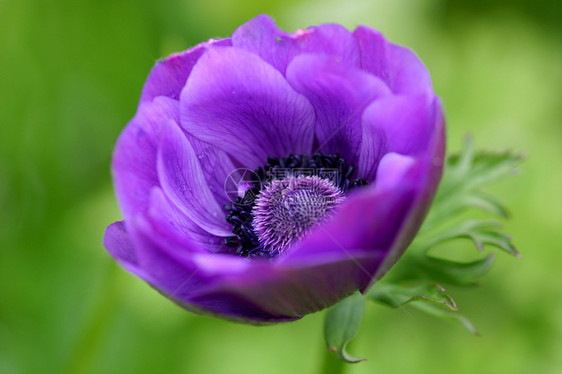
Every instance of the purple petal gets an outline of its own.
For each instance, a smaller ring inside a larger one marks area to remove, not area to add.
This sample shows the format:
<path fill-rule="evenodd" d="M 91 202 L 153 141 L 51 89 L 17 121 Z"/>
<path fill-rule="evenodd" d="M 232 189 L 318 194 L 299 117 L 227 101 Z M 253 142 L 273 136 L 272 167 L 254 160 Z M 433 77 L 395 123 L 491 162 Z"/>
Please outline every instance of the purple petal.
<path fill-rule="evenodd" d="M 194 47 L 182 52 L 173 54 L 163 60 L 159 60 L 153 68 L 148 77 L 142 92 L 140 102 L 152 101 L 156 96 L 165 96 L 177 100 L 193 67 L 201 56 L 206 50 L 208 46 L 213 45 L 227 46 L 231 45 L 230 38 L 217 40 L 212 39 L 207 42 L 203 42 Z"/>
<path fill-rule="evenodd" d="M 307 99 L 293 90 L 279 72 L 256 56 L 240 49 L 229 47 L 218 47 L 209 50 L 199 61 L 195 67 L 181 95 L 180 102 L 181 124 L 186 131 L 196 137 L 227 152 L 245 166 L 251 168 L 263 165 L 269 156 L 284 156 L 290 153 L 310 153 L 313 137 L 314 111 Z"/>
<path fill-rule="evenodd" d="M 197 157 L 191 145 L 177 124 L 173 121 L 169 121 L 164 130 L 158 154 L 157 166 L 159 179 L 163 190 L 172 203 L 178 207 L 188 218 L 210 233 L 220 236 L 231 236 L 231 226 L 226 222 L 224 210 L 217 203 L 207 184 Z"/>
<path fill-rule="evenodd" d="M 134 234 L 136 251 L 139 263 L 149 272 L 140 276 L 167 297 L 186 309 L 200 314 L 211 315 L 218 313 L 217 317 L 249 323 L 267 323 L 287 321 L 297 319 L 293 317 L 284 317 L 276 318 L 259 307 L 233 294 L 227 294 L 215 301 L 211 292 L 222 286 L 227 286 L 231 279 L 249 279 L 258 267 L 272 268 L 269 263 L 250 262 L 241 257 L 214 253 L 202 253 L 187 244 L 181 246 L 162 235 L 149 221 L 139 215 L 130 225 Z"/>
<path fill-rule="evenodd" d="M 313 153 L 319 151 L 326 153 L 338 153 L 351 163 L 355 163 L 358 157 L 362 135 L 361 114 L 371 101 L 390 94 L 388 87 L 379 79 L 372 75 L 350 67 L 333 58 L 326 56 L 305 54 L 297 57 L 292 61 L 287 70 L 287 79 L 296 90 L 306 96 L 312 104 L 316 112 L 316 126 L 315 131 L 318 147 Z"/>
<path fill-rule="evenodd" d="M 359 67 L 359 51 L 357 43 L 353 36 L 346 28 L 336 24 L 327 24 L 311 27 L 305 30 L 299 30 L 292 35 L 279 29 L 269 15 L 259 15 L 238 28 L 232 35 L 232 43 L 234 47 L 242 48 L 259 56 L 284 74 L 289 64 L 294 57 L 303 53 L 310 53 L 323 54 L 335 56 L 350 67 Z"/>
<path fill-rule="evenodd" d="M 135 117 L 131 120 L 118 139 L 112 162 L 112 168 L 117 196 L 125 219 L 132 217 L 139 212 L 147 209 L 151 189 L 155 186 L 159 186 L 159 182 L 156 169 L 156 155 L 162 126 L 169 120 L 177 120 L 179 112 L 179 106 L 177 101 L 163 97 L 159 97 L 151 102 L 141 103 Z"/>
<path fill-rule="evenodd" d="M 332 220 L 314 230 L 311 234 L 279 260 L 283 266 L 289 267 L 320 263 L 326 259 L 343 261 L 347 259 L 352 260 L 367 253 L 372 254 L 372 260 L 360 265 L 358 271 L 366 275 L 367 283 L 357 284 L 358 288 L 366 287 L 375 274 L 380 263 L 378 259 L 384 259 L 390 252 L 395 241 L 403 229 L 403 224 L 408 218 L 414 199 L 424 188 L 419 186 L 416 179 L 423 164 L 410 157 L 389 154 L 381 161 L 375 184 L 357 191 L 342 204 Z"/>
<path fill-rule="evenodd" d="M 433 94 L 433 90 L 430 76 L 428 71 L 417 55 L 410 50 L 404 47 L 396 45 L 385 40 L 381 33 L 366 26 L 360 26 L 355 30 L 353 34 L 356 39 L 359 46 L 360 54 L 361 68 L 368 71 L 384 80 L 389 86 L 395 94 L 424 95 L 429 94 Z"/>
<path fill-rule="evenodd" d="M 354 292 L 358 286 L 368 282 L 367 274 L 373 274 L 383 258 L 373 258 L 378 254 L 357 252 L 354 258 L 344 258 L 330 259 L 326 257 L 314 263 L 288 267 L 267 261 L 248 261 L 241 257 L 211 253 L 203 253 L 196 250 L 187 243 L 180 246 L 172 241 L 147 220 L 139 216 L 132 224 L 138 261 L 149 273 L 137 274 L 182 307 L 200 314 L 215 315 L 219 317 L 246 323 L 261 324 L 284 322 L 297 319 L 304 315 L 327 307 Z M 356 271 L 358 265 L 367 270 L 366 273 Z"/>
<path fill-rule="evenodd" d="M 376 187 L 378 191 L 391 190 L 401 183 L 406 177 L 407 172 L 413 168 L 416 160 L 411 157 L 402 155 L 395 153 L 387 153 L 381 160 L 378 169 L 378 177 L 376 181 Z"/>
<path fill-rule="evenodd" d="M 187 242 L 180 245 L 161 233 L 157 229 L 147 217 L 139 215 L 126 223 L 134 245 L 139 265 L 146 273 L 140 277 L 159 290 L 163 289 L 167 290 L 168 294 L 172 294 L 176 297 L 185 297 L 185 295 L 192 294 L 207 284 L 210 280 L 203 276 L 194 262 L 187 259 L 200 251 L 192 242 Z"/>
<path fill-rule="evenodd" d="M 237 169 L 229 156 L 224 152 L 212 145 L 196 138 L 190 134 L 185 134 L 194 151 L 201 166 L 202 172 L 205 177 L 210 190 L 220 207 L 232 203 L 225 190 L 225 183 L 227 179 L 233 177 L 239 169 Z"/>
<path fill-rule="evenodd" d="M 259 324 L 291 320 L 299 318 L 309 313 L 324 309 L 356 291 L 358 286 L 369 281 L 368 274 L 373 274 L 381 260 L 374 258 L 372 253 L 357 254 L 354 259 L 346 258 L 335 261 L 322 261 L 309 266 L 289 267 L 262 261 L 252 263 L 251 268 L 228 271 L 231 267 L 218 258 L 221 266 L 216 266 L 215 280 L 211 286 L 201 290 L 200 295 L 190 298 L 189 303 L 223 315 L 230 319 L 243 319 L 247 322 Z M 358 271 L 358 266 L 363 267 L 367 273 Z M 213 256 L 207 263 L 215 261 L 217 257 Z"/>
<path fill-rule="evenodd" d="M 386 57 L 386 50 L 387 42 L 381 33 L 366 26 L 359 26 L 353 33 L 353 34 L 357 41 L 360 52 L 360 64 L 362 69 L 367 71 L 382 79 L 382 80 L 388 84 L 390 83 L 389 77 L 388 64 Z"/>
<path fill-rule="evenodd" d="M 132 243 L 130 241 L 126 231 L 125 225 L 123 221 L 117 221 L 108 226 L 105 232 L 103 241 L 105 246 L 114 258 L 126 263 L 133 265 L 137 265 L 137 261 Z"/>
<path fill-rule="evenodd" d="M 270 16 L 263 14 L 254 18 L 236 29 L 232 35 L 232 46 L 243 49 L 257 55 L 283 73 L 284 73 L 290 57 L 291 51 L 291 43 L 284 41 L 290 38 L 290 34 L 283 31 L 278 28 Z"/>
<path fill-rule="evenodd" d="M 301 266 L 305 264 L 321 262 L 323 258 L 346 260 L 355 258 L 357 254 L 366 251 L 372 254 L 376 258 L 383 258 L 390 249 L 395 238 L 398 234 L 402 223 L 406 218 L 417 191 L 417 185 L 398 181 L 392 189 L 379 190 L 376 185 L 364 188 L 351 195 L 340 207 L 331 221 L 318 227 L 300 243 L 290 250 L 280 261 L 284 266 Z M 385 179 L 384 174 L 376 177 Z M 359 288 L 367 284 L 355 285 Z M 368 275 L 373 276 L 374 271 Z"/>
<path fill-rule="evenodd" d="M 371 285 L 383 277 L 386 272 L 395 264 L 410 244 L 418 231 L 428 211 L 435 194 L 442 175 L 445 152 L 445 124 L 440 99 L 434 100 L 435 122 L 435 127 L 432 134 L 428 151 L 419 165 L 412 169 L 416 171 L 415 173 L 409 173 L 408 178 L 413 182 L 419 184 L 419 191 L 406 220 L 401 228 L 400 233 L 395 240 L 389 253 L 373 279 Z M 365 291 L 368 287 L 361 290 Z"/>
<path fill-rule="evenodd" d="M 123 221 L 118 221 L 109 225 L 106 229 L 103 240 L 104 246 L 115 260 L 128 271 L 144 279 L 150 279 L 144 271 L 139 268 L 138 261 L 134 246 L 127 232 L 125 222 Z"/>
<path fill-rule="evenodd" d="M 364 118 L 362 121 L 362 142 L 359 151 L 359 157 L 357 163 L 357 176 L 370 182 L 374 182 L 376 180 L 376 176 L 379 163 L 384 154 L 388 152 L 388 147 L 386 143 L 386 140 L 381 132 L 371 126 L 366 126 Z"/>
<path fill-rule="evenodd" d="M 416 54 L 410 50 L 404 47 L 388 43 L 386 48 L 389 73 L 390 85 L 394 93 L 398 94 L 421 95 L 433 95 L 433 89 L 429 72 Z"/>
<path fill-rule="evenodd" d="M 191 248 L 197 251 L 208 252 L 216 252 L 224 242 L 224 238 L 213 235 L 203 229 L 184 214 L 177 206 L 173 205 L 165 195 L 161 188 L 155 187 L 151 192 L 150 207 L 147 213 L 147 217 L 159 237 L 170 239 L 176 243 L 182 248 Z"/>
<path fill-rule="evenodd" d="M 435 115 L 434 96 L 389 96 L 373 102 L 363 113 L 363 125 L 366 132 L 372 132 L 371 137 L 383 138 L 388 152 L 394 152 L 407 155 L 418 155 L 427 152 L 431 138 L 435 130 Z M 364 144 L 363 151 L 371 145 Z M 360 169 L 369 169 L 361 165 Z"/>
<path fill-rule="evenodd" d="M 283 315 L 277 311 L 264 309 L 262 304 L 267 304 L 266 298 L 261 298 L 261 303 L 255 303 L 250 300 L 251 296 L 239 291 L 249 290 L 250 282 L 263 292 L 267 292 L 264 288 L 266 282 L 255 282 L 260 277 L 261 273 L 270 277 L 274 270 L 269 262 L 251 262 L 235 256 L 215 254 L 208 256 L 196 255 L 191 258 L 199 270 L 199 275 L 208 280 L 200 292 L 181 295 L 172 298 L 177 304 L 191 311 L 206 315 L 214 315 L 229 320 L 260 325 L 293 320 L 299 317 Z"/>
<path fill-rule="evenodd" d="M 430 138 L 435 130 L 435 115 L 434 103 L 435 97 L 417 96 L 388 96 L 372 103 L 363 113 L 362 119 L 363 125 L 363 138 L 358 165 L 358 175 L 362 178 L 371 181 L 375 180 L 378 164 L 383 154 L 387 152 L 394 152 L 407 155 L 416 155 L 427 151 L 429 144 Z"/>
<path fill-rule="evenodd" d="M 155 242 L 152 238 L 162 238 L 159 234 L 139 224 L 139 258 L 144 267 L 150 269 L 150 276 L 154 286 L 177 303 L 189 310 L 204 314 L 216 314 L 223 318 L 256 324 L 282 322 L 296 319 L 306 314 L 326 308 L 354 292 L 357 288 L 366 286 L 379 267 L 386 253 L 384 249 L 393 238 L 391 233 L 385 240 L 379 236 L 391 227 L 398 227 L 395 222 L 392 209 L 399 209 L 400 205 L 393 204 L 397 197 L 403 199 L 404 195 L 397 193 L 398 188 L 391 188 L 391 181 L 403 187 L 396 173 L 392 170 L 387 176 L 383 171 L 378 178 L 389 179 L 385 184 L 390 187 L 381 192 L 370 187 L 370 193 L 360 198 L 358 194 L 350 198 L 354 201 L 339 218 L 337 224 L 330 224 L 325 228 L 331 235 L 322 234 L 302 245 L 303 250 L 298 257 L 292 253 L 276 262 L 256 261 L 250 262 L 236 256 L 216 254 L 205 255 L 189 250 L 189 255 L 183 250 L 161 239 Z M 372 213 L 371 209 L 365 210 L 365 206 L 374 206 L 370 198 L 377 194 L 378 218 L 389 225 L 385 227 L 361 224 L 365 214 Z M 349 225 L 342 227 L 346 223 L 350 223 L 364 241 L 355 247 L 349 244 Z M 377 246 L 372 249 L 368 244 Z"/>

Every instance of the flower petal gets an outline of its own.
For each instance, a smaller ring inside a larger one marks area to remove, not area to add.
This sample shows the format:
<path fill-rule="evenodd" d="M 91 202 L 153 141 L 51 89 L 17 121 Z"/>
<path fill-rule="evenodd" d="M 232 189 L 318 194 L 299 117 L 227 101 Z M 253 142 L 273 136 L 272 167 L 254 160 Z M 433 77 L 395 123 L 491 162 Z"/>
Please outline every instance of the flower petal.
<path fill-rule="evenodd" d="M 374 181 L 380 157 L 387 152 L 394 152 L 407 155 L 419 155 L 426 151 L 430 143 L 430 139 L 435 130 L 436 115 L 434 102 L 435 96 L 389 96 L 373 102 L 363 113 L 362 119 L 363 125 L 363 138 L 358 165 L 358 175 L 367 180 Z"/>
<path fill-rule="evenodd" d="M 224 211 L 217 203 L 207 184 L 197 157 L 191 145 L 177 124 L 169 120 L 163 132 L 158 154 L 157 167 L 160 183 L 166 195 L 185 215 L 202 228 L 210 233 L 220 236 L 231 236 L 231 229 L 226 221 Z"/>
<path fill-rule="evenodd" d="M 406 220 L 400 229 L 400 233 L 396 238 L 390 251 L 371 282 L 371 285 L 383 277 L 386 273 L 398 260 L 407 248 L 420 228 L 432 202 L 442 175 L 445 152 L 445 125 L 442 107 L 439 99 L 434 100 L 435 124 L 428 148 L 427 154 L 422 158 L 416 173 L 408 173 L 407 177 L 413 182 L 418 184 L 419 188 L 419 192 L 416 197 Z M 363 293 L 370 285 L 362 290 Z"/>
<path fill-rule="evenodd" d="M 142 216 L 138 216 L 129 223 L 135 241 L 134 245 L 137 252 L 138 263 L 148 272 L 139 276 L 149 283 L 156 289 L 174 302 L 188 310 L 205 315 L 214 315 L 218 313 L 217 317 L 249 323 L 267 323 L 287 321 L 297 319 L 293 317 L 282 317 L 278 320 L 270 314 L 234 295 L 227 295 L 217 300 L 211 297 L 207 298 L 202 296 L 222 285 L 232 277 L 245 274 L 244 278 L 249 277 L 258 266 L 269 266 L 263 262 L 259 264 L 248 261 L 241 257 L 216 253 L 201 253 L 187 243 L 180 245 L 162 234 L 151 221 Z"/>
<path fill-rule="evenodd" d="M 375 259 L 373 253 L 358 253 L 354 259 L 347 258 L 334 261 L 326 261 L 298 268 L 281 266 L 264 261 L 255 262 L 245 268 L 240 266 L 233 271 L 229 271 L 232 267 L 228 265 L 228 256 L 214 255 L 206 261 L 206 271 L 213 275 L 214 280 L 209 287 L 201 289 L 200 294 L 189 298 L 184 302 L 218 313 L 224 318 L 237 320 L 241 319 L 248 323 L 261 324 L 280 322 L 297 319 L 305 315 L 328 307 L 356 291 L 358 285 L 368 283 L 369 279 L 367 275 L 376 271 L 376 265 L 381 262 L 381 258 Z M 368 269 L 366 273 L 358 271 L 358 265 Z M 217 262 L 216 267 L 212 262 Z"/>
<path fill-rule="evenodd" d="M 228 178 L 233 178 L 241 170 L 236 168 L 231 158 L 224 152 L 213 145 L 200 140 L 188 133 L 186 136 L 201 166 L 201 170 L 207 182 L 208 187 L 219 205 L 222 207 L 227 204 L 231 204 L 232 200 L 227 195 L 225 188 L 225 183 Z"/>
<path fill-rule="evenodd" d="M 209 50 L 197 63 L 181 95 L 180 102 L 181 125 L 190 134 L 227 152 L 245 166 L 252 169 L 265 163 L 269 156 L 284 156 L 290 153 L 310 153 L 313 137 L 314 111 L 307 99 L 292 89 L 281 74 L 258 57 L 243 50 L 231 47 L 217 47 Z"/>
<path fill-rule="evenodd" d="M 434 101 L 435 96 L 389 96 L 373 102 L 363 113 L 363 124 L 366 131 L 370 131 L 373 137 L 383 137 L 387 151 L 408 155 L 417 155 L 427 152 L 431 138 L 435 130 L 436 117 Z M 365 144 L 366 148 L 370 144 Z"/>
<path fill-rule="evenodd" d="M 123 221 L 118 221 L 109 225 L 106 229 L 104 236 L 104 245 L 112 255 L 115 258 L 122 262 L 128 263 L 132 265 L 137 265 L 137 261 L 133 246 L 128 237 L 125 226 Z"/>
<path fill-rule="evenodd" d="M 360 146 L 359 157 L 357 163 L 357 176 L 372 183 L 376 180 L 376 176 L 379 163 L 384 154 L 388 152 L 388 147 L 385 139 L 381 131 L 377 131 L 373 126 L 368 126 L 363 118 L 362 123 L 362 142 Z"/>
<path fill-rule="evenodd" d="M 399 233 L 402 223 L 406 218 L 418 190 L 417 184 L 407 181 L 405 177 L 399 179 L 392 175 L 379 173 L 375 184 L 357 191 L 349 197 L 339 208 L 331 221 L 318 227 L 278 261 L 286 266 L 301 266 L 305 264 L 321 262 L 323 258 L 336 259 L 342 260 L 355 258 L 357 253 L 368 251 L 377 258 L 384 257 L 390 249 L 395 238 Z M 404 169 L 398 173 L 405 176 L 411 173 L 415 163 L 403 163 L 395 165 Z M 388 186 L 392 184 L 394 188 L 379 188 L 378 183 Z M 374 276 L 374 270 L 369 276 Z"/>
<path fill-rule="evenodd" d="M 433 93 L 432 83 L 428 70 L 414 52 L 404 47 L 389 42 L 383 37 L 381 33 L 366 26 L 359 26 L 353 34 L 359 44 L 361 67 L 384 80 L 389 86 L 395 94 L 421 95 Z"/>
<path fill-rule="evenodd" d="M 356 164 L 362 136 L 361 113 L 373 100 L 390 94 L 390 91 L 384 82 L 370 74 L 351 67 L 329 56 L 304 54 L 296 57 L 287 68 L 287 79 L 292 86 L 310 100 L 316 112 L 316 125 L 315 132 L 318 148 L 312 152 L 333 153 L 338 153 L 350 163 Z"/>
<path fill-rule="evenodd" d="M 194 47 L 182 52 L 173 54 L 164 59 L 157 62 L 151 71 L 143 88 L 141 96 L 140 102 L 152 101 L 156 96 L 165 96 L 177 100 L 193 67 L 201 56 L 206 50 L 208 46 L 213 45 L 229 46 L 231 43 L 229 38 L 225 39 L 217 40 L 212 39 L 207 42 L 201 43 Z"/>
<path fill-rule="evenodd" d="M 373 241 L 371 237 L 377 237 L 386 228 L 375 225 L 376 233 L 371 233 L 373 226 L 357 225 L 364 218 L 367 201 L 362 198 L 355 201 L 351 210 L 361 218 L 345 214 L 337 224 L 325 226 L 331 235 L 322 234 L 320 241 L 313 239 L 314 249 L 309 244 L 301 246 L 306 249 L 300 256 L 294 256 L 294 252 L 276 262 L 262 261 L 248 261 L 236 256 L 217 254 L 205 254 L 192 251 L 185 253 L 164 240 L 153 241 L 159 235 L 140 225 L 136 237 L 143 239 L 139 246 L 139 259 L 149 271 L 153 284 L 158 290 L 186 309 L 202 314 L 211 314 L 226 319 L 255 324 L 265 324 L 290 321 L 312 312 L 323 309 L 351 294 L 360 287 L 366 287 L 379 268 L 387 252 L 383 249 L 386 244 L 380 241 L 381 249 L 366 247 L 345 247 L 350 227 L 341 228 L 342 222 L 353 222 L 351 229 L 366 240 L 360 245 L 376 244 L 380 237 Z M 395 187 L 379 192 L 379 219 L 393 220 L 393 215 L 384 214 L 392 210 L 383 208 L 384 203 L 395 209 L 399 207 L 388 198 L 397 194 Z M 393 170 L 389 179 L 400 185 Z M 393 238 L 390 234 L 385 243 L 391 242 Z M 381 173 L 380 178 L 385 179 L 385 173 Z M 385 184 L 390 187 L 390 180 Z"/>
<path fill-rule="evenodd" d="M 262 14 L 240 26 L 232 35 L 232 43 L 234 47 L 242 48 L 259 56 L 284 74 L 289 64 L 294 57 L 302 53 L 312 53 L 336 56 L 343 62 L 350 66 L 359 67 L 359 49 L 356 41 L 348 30 L 338 24 L 325 24 L 308 28 L 304 30 L 299 30 L 292 35 L 279 29 L 268 15 Z"/>
<path fill-rule="evenodd" d="M 366 26 L 358 26 L 352 35 L 356 38 L 360 52 L 360 65 L 362 69 L 367 71 L 382 79 L 382 80 L 388 84 L 390 83 L 388 67 L 388 62 L 386 58 L 386 54 L 387 42 L 383 35 L 378 31 Z"/>
<path fill-rule="evenodd" d="M 387 153 L 381 160 L 378 169 L 378 174 L 379 176 L 376 181 L 376 189 L 379 191 L 390 190 L 394 189 L 398 185 L 402 183 L 405 178 L 408 171 L 411 170 L 415 163 L 415 159 L 411 157 L 406 156 L 395 153 Z"/>
<path fill-rule="evenodd" d="M 390 43 L 388 43 L 386 48 L 389 73 L 390 85 L 394 93 L 398 94 L 419 95 L 433 95 L 433 89 L 429 72 L 416 54 L 407 48 Z"/>
<path fill-rule="evenodd" d="M 147 209 L 151 189 L 159 184 L 156 168 L 156 154 L 162 127 L 169 120 L 178 120 L 179 106 L 177 101 L 164 97 L 159 97 L 150 102 L 141 103 L 135 116 L 130 122 L 119 137 L 114 153 L 112 163 L 112 169 L 117 197 L 126 220 L 134 216 L 139 212 Z"/>
<path fill-rule="evenodd" d="M 161 233 L 146 216 L 140 214 L 126 222 L 128 231 L 134 246 L 139 266 L 145 273 L 140 277 L 157 289 L 167 289 L 168 293 L 180 298 L 192 294 L 209 282 L 200 272 L 196 264 L 192 261 L 185 260 L 195 253 L 201 252 L 193 242 L 188 242 L 180 245 Z"/>
<path fill-rule="evenodd" d="M 137 261 L 148 273 L 137 274 L 159 291 L 184 308 L 200 314 L 213 315 L 230 320 L 254 324 L 267 324 L 295 320 L 306 314 L 326 308 L 355 291 L 359 285 L 368 283 L 367 275 L 375 272 L 382 258 L 374 259 L 378 254 L 357 252 L 354 258 L 337 258 L 331 259 L 326 256 L 321 261 L 296 267 L 288 267 L 267 261 L 248 261 L 241 257 L 216 253 L 204 253 L 196 250 L 187 243 L 180 246 L 160 231 L 150 221 L 138 216 L 130 225 L 134 235 Z M 356 271 L 358 265 L 369 270 L 365 273 Z"/>
<path fill-rule="evenodd" d="M 150 279 L 150 277 L 142 270 L 139 267 L 137 256 L 135 252 L 135 248 L 127 232 L 126 226 L 124 221 L 118 221 L 109 225 L 106 229 L 103 240 L 104 246 L 115 260 L 128 271 L 144 279 Z"/>
<path fill-rule="evenodd" d="M 182 248 L 190 248 L 198 252 L 206 252 L 210 253 L 215 252 L 224 244 L 224 238 L 213 235 L 203 229 L 183 213 L 178 207 L 171 203 L 164 193 L 161 188 L 155 187 L 151 192 L 150 207 L 146 214 L 155 231 L 158 232 L 159 237 L 166 238 L 175 242 Z"/>

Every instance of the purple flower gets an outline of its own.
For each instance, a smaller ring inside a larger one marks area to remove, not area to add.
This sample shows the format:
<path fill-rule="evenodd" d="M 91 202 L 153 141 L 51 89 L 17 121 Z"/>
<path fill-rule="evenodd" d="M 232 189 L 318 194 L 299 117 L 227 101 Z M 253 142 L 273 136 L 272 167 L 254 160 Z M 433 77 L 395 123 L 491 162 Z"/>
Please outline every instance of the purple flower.
<path fill-rule="evenodd" d="M 262 15 L 239 27 L 230 38 L 205 42 L 156 63 L 145 84 L 137 112 L 117 141 L 112 166 L 115 188 L 124 219 L 108 226 L 103 242 L 110 253 L 122 266 L 186 309 L 246 323 L 261 324 L 293 320 L 330 306 L 358 290 L 365 291 L 395 263 L 414 237 L 430 205 L 441 176 L 444 153 L 444 123 L 440 101 L 434 94 L 428 71 L 412 51 L 386 41 L 380 33 L 362 25 L 352 33 L 337 24 L 326 24 L 289 34 L 278 29 L 270 17 Z M 239 191 L 233 196 L 224 185 L 235 184 Z"/>

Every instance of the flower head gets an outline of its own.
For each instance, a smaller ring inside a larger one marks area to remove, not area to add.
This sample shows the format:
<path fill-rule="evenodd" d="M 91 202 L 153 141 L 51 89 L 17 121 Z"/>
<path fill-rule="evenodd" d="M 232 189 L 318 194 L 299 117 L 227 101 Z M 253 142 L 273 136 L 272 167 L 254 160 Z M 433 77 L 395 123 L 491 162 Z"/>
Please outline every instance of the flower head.
<path fill-rule="evenodd" d="M 394 264 L 413 239 L 428 209 L 441 176 L 444 150 L 444 123 L 439 99 L 435 96 L 427 70 L 411 50 L 389 43 L 380 33 L 362 25 L 352 32 L 336 24 L 326 24 L 289 34 L 278 29 L 269 16 L 261 15 L 238 28 L 230 38 L 205 42 L 158 62 L 146 81 L 136 115 L 125 128 L 116 145 L 112 168 L 117 196 L 125 220 L 109 225 L 103 242 L 113 257 L 123 266 L 180 305 L 197 312 L 255 324 L 289 321 L 329 306 L 358 290 L 364 291 Z"/>

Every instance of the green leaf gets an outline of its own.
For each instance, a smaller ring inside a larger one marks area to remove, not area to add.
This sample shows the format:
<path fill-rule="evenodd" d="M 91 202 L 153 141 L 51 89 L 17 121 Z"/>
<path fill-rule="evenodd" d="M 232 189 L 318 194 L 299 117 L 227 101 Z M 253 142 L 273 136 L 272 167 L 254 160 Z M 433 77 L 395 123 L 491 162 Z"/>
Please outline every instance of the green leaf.
<path fill-rule="evenodd" d="M 479 334 L 468 318 L 458 312 L 458 308 L 451 296 L 447 294 L 445 289 L 440 285 L 432 283 L 420 283 L 418 284 L 403 285 L 393 284 L 375 286 L 372 290 L 368 292 L 367 297 L 371 300 L 393 308 L 401 307 L 407 304 L 430 315 L 450 321 L 458 324 L 474 334 Z"/>
<path fill-rule="evenodd" d="M 396 284 L 380 285 L 376 285 L 368 292 L 367 297 L 372 300 L 394 308 L 398 308 L 402 305 L 415 301 L 422 301 L 434 304 L 437 306 L 453 311 L 457 311 L 458 309 L 453 299 L 448 295 L 443 287 L 435 283 L 416 283 L 418 284 L 400 285 Z"/>
<path fill-rule="evenodd" d="M 460 238 L 468 238 L 472 240 L 478 250 L 482 251 L 485 244 L 489 244 L 504 250 L 510 254 L 519 257 L 519 253 L 511 241 L 512 237 L 496 231 L 502 227 L 501 223 L 497 221 L 483 220 L 465 220 L 454 226 L 439 233 L 434 233 L 433 239 L 427 246 L 426 250 L 436 245 L 449 240 Z"/>
<path fill-rule="evenodd" d="M 471 240 L 480 252 L 487 246 L 493 246 L 501 249 L 512 255 L 519 256 L 511 237 L 501 232 L 502 224 L 497 220 L 491 220 L 471 218 L 475 212 L 490 214 L 501 219 L 506 219 L 509 215 L 508 210 L 499 200 L 483 191 L 485 187 L 505 177 L 516 173 L 516 168 L 523 156 L 510 152 L 475 152 L 471 138 L 467 137 L 463 148 L 459 154 L 450 156 L 445 163 L 444 174 L 429 214 L 410 248 L 389 274 L 366 294 L 369 300 L 394 308 L 410 306 L 429 314 L 458 324 L 474 334 L 478 334 L 471 322 L 459 312 L 453 299 L 440 284 L 468 287 L 478 285 L 478 280 L 490 270 L 494 260 L 493 253 L 476 261 L 462 262 L 436 257 L 429 253 L 435 246 L 446 244 L 453 240 L 465 238 Z"/>
<path fill-rule="evenodd" d="M 429 255 L 424 252 L 409 253 L 403 257 L 389 275 L 378 283 L 383 285 L 388 284 L 421 283 L 436 283 L 444 285 L 451 285 L 463 287 L 470 287 L 478 285 L 478 280 L 489 271 L 495 259 L 495 255 L 491 254 L 475 261 L 463 262 L 436 257 Z"/>
<path fill-rule="evenodd" d="M 465 203 L 466 204 L 465 208 L 469 208 L 472 207 L 477 208 L 483 211 L 491 213 L 501 218 L 505 219 L 509 218 L 509 212 L 505 206 L 498 200 L 494 197 L 482 192 L 475 191 L 472 195 L 467 196 Z"/>
<path fill-rule="evenodd" d="M 411 306 L 430 315 L 455 323 L 459 325 L 475 335 L 480 335 L 475 327 L 467 317 L 462 314 L 458 312 L 453 312 L 442 309 L 430 304 L 420 301 L 411 302 Z"/>
<path fill-rule="evenodd" d="M 355 293 L 337 304 L 328 310 L 325 317 L 324 326 L 324 334 L 325 340 L 328 350 L 332 352 L 341 360 L 351 363 L 355 363 L 364 360 L 363 358 L 357 358 L 350 355 L 346 352 L 346 347 L 349 342 L 358 333 L 364 311 L 365 297 L 359 293 Z"/>
<path fill-rule="evenodd" d="M 512 237 L 501 232 L 502 224 L 496 220 L 468 219 L 459 219 L 474 210 L 479 210 L 505 219 L 510 215 L 504 205 L 494 197 L 483 192 L 482 188 L 506 176 L 516 172 L 516 167 L 523 157 L 521 155 L 510 152 L 493 153 L 489 152 L 475 152 L 471 138 L 467 137 L 463 148 L 459 154 L 448 157 L 442 181 L 428 216 L 412 246 L 419 248 L 426 253 L 432 248 L 444 242 L 460 238 L 468 238 L 474 243 L 478 250 L 482 251 L 486 245 L 497 247 L 512 255 L 519 257 L 519 253 L 512 241 Z M 462 280 L 457 281 L 453 280 L 453 284 L 467 283 Z"/>
<path fill-rule="evenodd" d="M 443 259 L 425 255 L 418 260 L 418 274 L 422 273 L 421 277 L 437 282 L 459 286 L 474 286 L 478 284 L 477 280 L 487 273 L 492 266 L 495 256 L 492 254 L 484 258 L 470 262 L 460 262 Z"/>
<path fill-rule="evenodd" d="M 427 230 L 441 224 L 449 222 L 452 218 L 469 209 L 474 208 L 491 213 L 501 218 L 508 218 L 508 212 L 501 202 L 491 196 L 484 193 L 481 189 L 509 175 L 517 174 L 517 166 L 523 159 L 523 155 L 510 152 L 481 152 L 475 153 L 472 139 L 469 135 L 465 141 L 464 147 L 459 154 L 448 157 L 444 168 L 444 174 L 429 214 L 422 229 Z"/>

